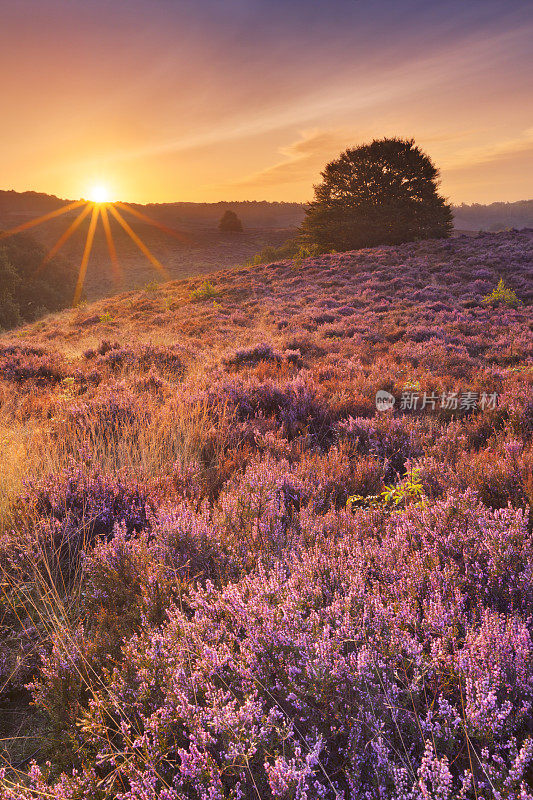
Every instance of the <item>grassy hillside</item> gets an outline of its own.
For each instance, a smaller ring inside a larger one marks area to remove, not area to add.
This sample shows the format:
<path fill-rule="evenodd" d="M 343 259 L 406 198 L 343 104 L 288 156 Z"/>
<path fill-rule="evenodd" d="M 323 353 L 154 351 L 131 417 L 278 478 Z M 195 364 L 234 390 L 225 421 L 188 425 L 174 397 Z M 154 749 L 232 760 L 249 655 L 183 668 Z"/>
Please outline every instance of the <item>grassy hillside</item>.
<path fill-rule="evenodd" d="M 533 598 L 533 322 L 533 230 L 403 245 L 223 271 L 127 293 L 45 318 L 0 340 L 0 434 L 3 476 L 0 486 L 2 758 L 6 764 L 1 799 L 114 800 L 369 798 L 526 799 L 533 795 L 533 652 L 531 609 Z M 378 390 L 396 398 L 392 410 L 376 410 Z"/>

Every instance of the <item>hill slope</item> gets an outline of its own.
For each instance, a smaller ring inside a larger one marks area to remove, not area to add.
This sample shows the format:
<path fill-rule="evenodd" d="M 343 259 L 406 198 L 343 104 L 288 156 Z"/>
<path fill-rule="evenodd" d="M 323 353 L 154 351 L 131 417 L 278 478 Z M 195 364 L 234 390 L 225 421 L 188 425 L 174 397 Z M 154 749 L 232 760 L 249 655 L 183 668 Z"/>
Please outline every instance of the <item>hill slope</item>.
<path fill-rule="evenodd" d="M 427 325 L 426 339 L 435 338 L 445 341 L 447 324 L 472 323 L 472 331 L 456 334 L 457 344 L 466 345 L 483 320 L 490 319 L 492 325 L 505 327 L 505 314 L 492 314 L 480 301 L 502 278 L 515 289 L 524 306 L 516 314 L 523 317 L 532 302 L 531 271 L 531 230 L 518 233 L 482 234 L 470 237 L 376 248 L 309 259 L 298 265 L 287 260 L 275 264 L 222 270 L 208 275 L 216 294 L 192 303 L 190 294 L 201 287 L 206 279 L 201 277 L 173 281 L 138 292 L 129 292 L 45 319 L 5 339 L 22 338 L 41 344 L 53 339 L 61 349 L 77 351 L 106 337 L 121 340 L 179 341 L 199 348 L 203 358 L 215 343 L 217 348 L 273 337 L 278 340 L 291 334 L 319 340 L 334 351 L 358 353 L 358 348 L 380 345 L 382 350 L 393 351 L 395 344 L 409 338 L 409 329 Z"/>
<path fill-rule="evenodd" d="M 80 800 L 222 798 L 411 798 L 529 798 L 533 792 L 531 731 L 533 692 L 533 513 L 533 230 L 426 242 L 218 272 L 205 284 L 199 279 L 174 281 L 151 291 L 132 292 L 53 316 L 4 337 L 0 344 L 0 429 L 4 474 L 0 492 L 0 553 L 4 594 L 0 646 L 4 799 L 28 800 L 36 794 Z M 517 293 L 517 306 L 484 301 L 501 279 Z M 392 411 L 375 409 L 379 390 L 396 398 Z M 32 756 L 39 764 L 26 775 Z"/>

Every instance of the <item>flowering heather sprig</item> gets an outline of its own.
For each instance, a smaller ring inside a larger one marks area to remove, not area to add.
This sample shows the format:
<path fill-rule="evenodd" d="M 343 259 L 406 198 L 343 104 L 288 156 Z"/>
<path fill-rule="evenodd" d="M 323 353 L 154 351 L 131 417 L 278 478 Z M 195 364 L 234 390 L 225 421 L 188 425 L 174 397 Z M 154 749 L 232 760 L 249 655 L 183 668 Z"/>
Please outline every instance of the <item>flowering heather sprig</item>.
<path fill-rule="evenodd" d="M 47 476 L 39 481 L 28 484 L 25 502 L 33 507 L 36 515 L 47 520 L 52 520 L 59 524 L 64 536 L 68 536 L 70 531 L 77 531 L 88 545 L 97 539 L 108 538 L 112 535 L 115 525 L 124 524 L 128 536 L 149 528 L 149 503 L 148 494 L 145 487 L 136 486 L 130 481 L 122 480 L 118 477 L 104 476 L 89 468 L 73 465 L 61 475 Z"/>

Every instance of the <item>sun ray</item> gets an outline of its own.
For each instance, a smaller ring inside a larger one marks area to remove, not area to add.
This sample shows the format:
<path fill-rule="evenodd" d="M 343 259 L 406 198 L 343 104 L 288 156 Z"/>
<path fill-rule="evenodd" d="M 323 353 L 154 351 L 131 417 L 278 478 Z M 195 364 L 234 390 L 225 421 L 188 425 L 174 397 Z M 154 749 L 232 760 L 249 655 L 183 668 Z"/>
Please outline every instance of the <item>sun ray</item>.
<path fill-rule="evenodd" d="M 124 276 L 121 268 L 112 234 L 106 205 L 104 204 L 100 208 L 102 222 L 104 230 L 112 267 L 114 283 L 118 284 Z"/>
<path fill-rule="evenodd" d="M 61 215 L 69 211 L 84 205 L 86 201 L 81 200 L 79 201 L 75 201 L 59 209 L 53 211 L 8 230 L 0 233 L 0 240 L 16 234 L 33 227 L 41 224 L 51 219 Z"/>
<path fill-rule="evenodd" d="M 144 243 L 124 219 L 118 210 L 113 205 L 109 205 L 109 210 L 130 237 L 153 265 L 165 278 L 170 279 L 170 275 L 166 269 L 150 251 Z"/>
<path fill-rule="evenodd" d="M 190 237 L 163 224 L 123 202 L 117 202 L 113 204 L 119 207 L 123 210 L 132 214 L 141 220 L 155 227 L 185 243 L 187 243 L 191 241 Z"/>
<path fill-rule="evenodd" d="M 75 231 L 90 212 L 92 207 L 91 204 L 87 204 L 80 213 L 47 253 L 34 275 L 34 278 L 38 276 L 49 262 L 59 251 Z"/>
<path fill-rule="evenodd" d="M 97 198 L 93 201 L 80 200 L 71 202 L 60 208 L 28 221 L 5 231 L 0 231 L 0 241 L 46 222 L 83 206 L 81 211 L 47 252 L 34 274 L 36 278 L 51 260 L 61 249 L 79 227 L 85 218 L 92 212 L 72 304 L 77 305 L 81 297 L 98 222 L 99 215 L 101 217 L 112 268 L 114 281 L 118 284 L 124 276 L 118 257 L 110 223 L 109 212 L 113 215 L 119 224 L 159 273 L 168 280 L 171 276 L 168 271 L 153 254 L 124 218 L 116 206 L 182 242 L 190 243 L 192 238 L 163 224 L 123 202 L 112 203 Z"/>
<path fill-rule="evenodd" d="M 76 286 L 73 303 L 73 307 L 77 305 L 79 301 L 83 287 L 89 259 L 91 251 L 99 213 L 99 207 L 96 203 L 92 209 L 92 213 L 84 251 Z"/>

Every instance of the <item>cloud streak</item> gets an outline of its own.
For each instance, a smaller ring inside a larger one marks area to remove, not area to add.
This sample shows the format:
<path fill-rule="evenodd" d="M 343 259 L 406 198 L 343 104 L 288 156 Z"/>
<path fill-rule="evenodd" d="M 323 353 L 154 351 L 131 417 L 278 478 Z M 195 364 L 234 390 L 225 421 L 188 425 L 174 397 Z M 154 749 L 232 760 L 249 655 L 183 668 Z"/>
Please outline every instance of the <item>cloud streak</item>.
<path fill-rule="evenodd" d="M 308 182 L 310 176 L 317 176 L 325 164 L 350 144 L 357 140 L 355 135 L 343 130 L 335 131 L 318 131 L 304 132 L 300 139 L 280 149 L 286 159 L 276 164 L 235 183 L 237 187 L 250 187 L 281 186 L 295 183 Z"/>

